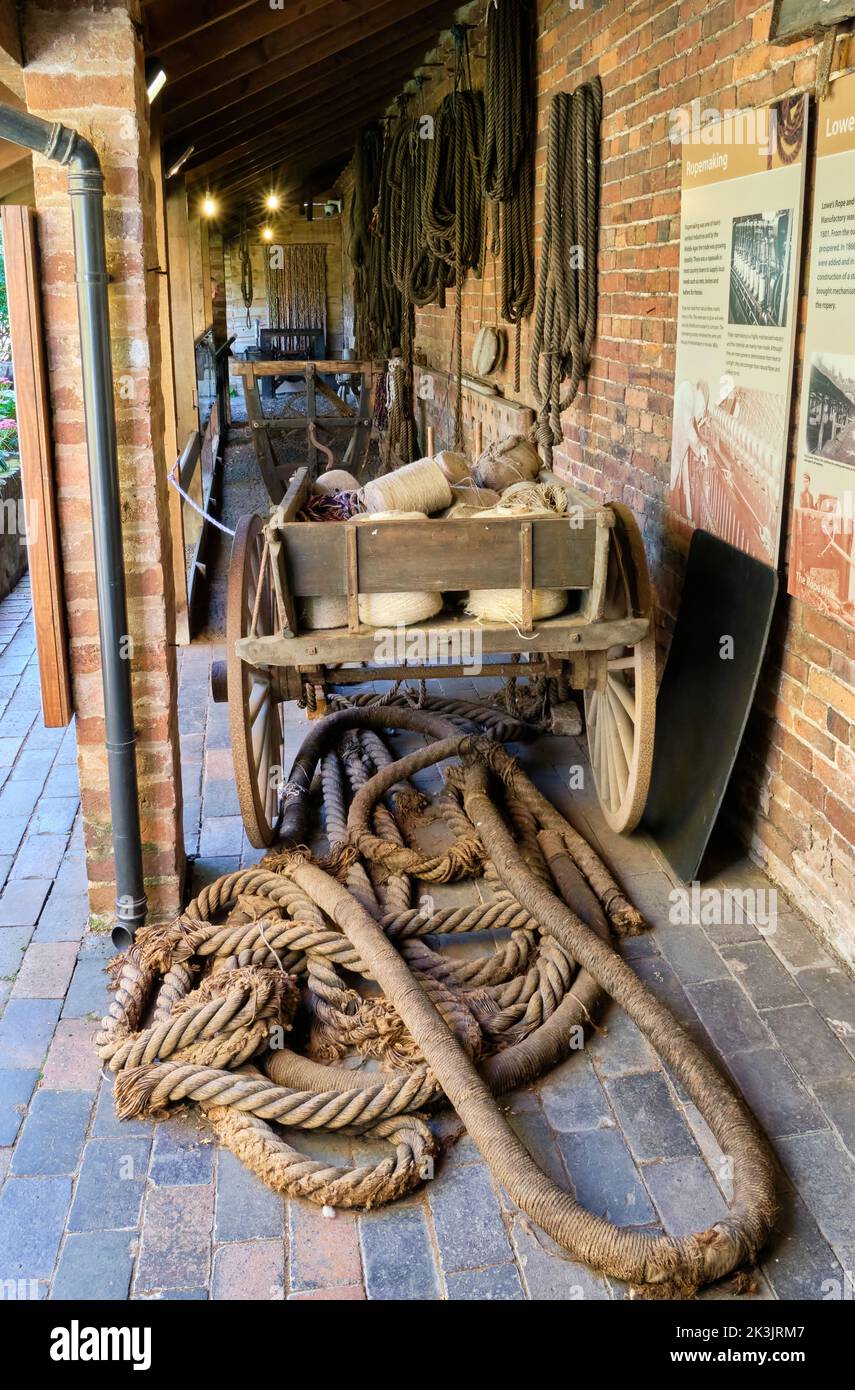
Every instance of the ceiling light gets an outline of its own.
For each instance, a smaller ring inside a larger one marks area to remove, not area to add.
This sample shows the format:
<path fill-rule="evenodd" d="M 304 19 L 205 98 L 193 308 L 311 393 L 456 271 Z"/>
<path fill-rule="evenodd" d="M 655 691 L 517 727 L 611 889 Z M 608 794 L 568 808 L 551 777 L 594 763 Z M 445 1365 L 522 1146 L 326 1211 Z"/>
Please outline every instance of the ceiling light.
<path fill-rule="evenodd" d="M 273 211 L 277 211 L 280 206 L 280 198 L 278 194 L 274 192 L 270 192 L 265 199 L 265 205 L 268 210 Z"/>
<path fill-rule="evenodd" d="M 167 82 L 167 75 L 159 59 L 150 56 L 145 62 L 145 78 L 148 101 L 152 103 Z"/>
<path fill-rule="evenodd" d="M 210 193 L 206 193 L 202 203 L 202 212 L 204 216 L 211 218 L 215 216 L 217 212 L 217 204 Z"/>
<path fill-rule="evenodd" d="M 181 169 L 193 153 L 196 147 L 191 144 L 182 152 L 178 158 L 171 163 L 166 172 L 166 179 L 174 177 Z"/>
<path fill-rule="evenodd" d="M 271 228 L 265 225 L 261 230 L 262 239 L 268 242 L 272 240 L 273 232 Z"/>

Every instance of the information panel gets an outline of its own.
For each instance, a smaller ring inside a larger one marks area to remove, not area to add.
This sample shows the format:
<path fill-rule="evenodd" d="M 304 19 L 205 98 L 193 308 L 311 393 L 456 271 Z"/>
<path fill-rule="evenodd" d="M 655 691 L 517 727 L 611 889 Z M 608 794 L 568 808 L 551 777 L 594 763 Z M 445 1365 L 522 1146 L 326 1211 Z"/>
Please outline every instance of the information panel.
<path fill-rule="evenodd" d="M 702 527 L 771 566 L 778 553 L 797 312 L 796 307 L 804 184 L 808 101 L 802 97 L 776 107 L 727 113 L 708 112 L 682 132 L 682 206 L 676 366 L 669 505 L 694 527 Z"/>
<path fill-rule="evenodd" d="M 818 109 L 817 157 L 808 287 L 808 306 L 793 507 L 793 533 L 789 575 L 789 592 L 811 606 L 855 627 L 855 553 L 853 549 L 853 513 L 855 509 L 855 74 L 835 80 Z"/>

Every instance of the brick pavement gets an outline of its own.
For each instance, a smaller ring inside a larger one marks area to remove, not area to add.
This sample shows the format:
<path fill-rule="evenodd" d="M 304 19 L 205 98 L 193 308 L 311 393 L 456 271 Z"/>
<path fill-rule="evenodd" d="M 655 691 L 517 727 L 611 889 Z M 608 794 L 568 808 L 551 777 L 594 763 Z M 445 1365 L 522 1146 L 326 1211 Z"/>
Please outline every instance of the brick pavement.
<path fill-rule="evenodd" d="M 112 952 L 106 936 L 88 929 L 73 731 L 45 731 L 41 723 L 26 581 L 0 605 L 0 1236 L 0 1290 L 4 1296 L 98 1299 L 621 1299 L 627 1290 L 561 1258 L 494 1184 L 472 1143 L 464 1137 L 420 1193 L 382 1212 L 325 1218 L 317 1207 L 276 1198 L 214 1141 L 194 1116 L 119 1125 L 90 1043 L 106 999 L 103 962 Z M 769 1131 L 782 1166 L 782 1218 L 757 1274 L 754 1297 L 819 1300 L 845 1291 L 843 1271 L 855 1269 L 855 987 L 817 944 L 794 908 L 781 899 L 777 931 L 764 936 L 750 920 L 730 927 L 678 927 L 668 923 L 669 876 L 647 842 L 612 837 L 589 798 L 583 811 L 654 930 L 625 944 L 640 975 L 729 1069 Z M 708 1128 L 629 1021 L 612 1008 L 586 1049 L 509 1103 L 509 1120 L 542 1164 L 593 1209 L 622 1224 L 682 1234 L 723 1212 L 729 1173 Z M 212 647 L 200 644 L 183 652 L 181 722 L 187 844 L 199 884 L 256 858 L 241 830 L 230 760 L 226 707 L 212 705 L 207 693 Z M 560 802 L 569 798 L 566 767 L 580 755 L 566 740 L 543 739 L 524 756 L 542 789 Z M 300 1135 L 301 1148 L 339 1163 L 375 1149 L 364 1141 Z M 769 889 L 763 874 L 743 860 L 721 883 Z M 286 729 L 289 753 L 301 740 L 301 717 L 291 708 Z M 726 1288 L 706 1291 L 704 1298 L 732 1297 Z"/>

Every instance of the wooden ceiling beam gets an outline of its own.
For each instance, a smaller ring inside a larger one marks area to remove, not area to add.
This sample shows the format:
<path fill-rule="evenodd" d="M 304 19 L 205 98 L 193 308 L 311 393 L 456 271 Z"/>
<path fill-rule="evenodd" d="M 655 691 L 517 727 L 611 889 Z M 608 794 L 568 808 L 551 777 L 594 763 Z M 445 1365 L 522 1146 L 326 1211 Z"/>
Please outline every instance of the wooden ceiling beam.
<path fill-rule="evenodd" d="M 195 143 L 199 149 L 229 130 L 236 133 L 253 122 L 264 112 L 271 114 L 278 103 L 310 94 L 343 90 L 355 77 L 363 89 L 375 70 L 380 74 L 399 58 L 416 68 L 448 11 L 447 0 L 438 0 L 424 15 L 420 14 L 387 42 L 365 41 L 334 60 L 313 64 L 297 77 L 276 81 L 260 89 L 251 102 L 243 90 L 244 81 L 235 84 L 237 91 L 226 101 L 221 100 L 227 89 L 221 89 L 216 113 L 212 115 L 207 102 L 200 117 L 173 130 L 169 139 L 180 139 L 183 144 Z"/>
<path fill-rule="evenodd" d="M 241 49 L 225 60 L 212 65 L 202 78 L 208 110 L 212 113 L 218 109 L 217 91 L 260 69 L 267 70 L 263 86 L 297 75 L 308 65 L 324 61 L 359 42 L 400 24 L 431 5 L 433 0 L 371 0 L 372 7 L 369 12 L 348 20 L 344 14 L 338 23 L 296 46 L 293 35 L 287 27 Z M 195 115 L 199 110 L 200 77 L 195 70 L 185 78 L 167 84 L 163 96 L 170 134 L 185 123 L 185 113 L 175 119 L 182 107 L 193 105 Z M 339 14 L 364 0 L 333 0 L 326 8 Z"/>
<path fill-rule="evenodd" d="M 143 25 L 144 40 L 146 52 L 163 58 L 172 45 L 185 41 L 191 36 L 241 12 L 257 5 L 257 0 L 184 0 L 177 6 L 174 0 L 153 0 L 144 10 Z M 168 61 L 164 60 L 164 67 L 168 70 Z"/>
<path fill-rule="evenodd" d="M 292 150 L 319 134 L 333 134 L 346 128 L 351 116 L 360 125 L 371 117 L 372 111 L 361 94 L 354 94 L 347 103 L 330 108 L 327 118 L 321 120 L 301 118 L 285 122 L 265 139 L 256 139 L 234 147 L 188 171 L 188 178 L 193 182 L 210 182 L 222 170 L 237 165 L 245 166 L 248 159 L 255 160 L 268 153 L 275 154 L 278 148 Z"/>
<path fill-rule="evenodd" d="M 218 21 L 196 34 L 173 42 L 168 51 L 170 80 L 177 83 L 187 79 L 196 79 L 205 67 L 231 61 L 242 52 L 264 44 L 265 39 L 287 35 L 289 46 L 298 47 L 333 24 L 345 22 L 340 5 L 377 5 L 382 0 L 301 0 L 300 4 L 286 10 L 259 3 Z"/>
<path fill-rule="evenodd" d="M 0 82 L 12 90 L 18 98 L 24 99 L 23 60 L 17 7 L 14 0 L 0 0 Z"/>
<path fill-rule="evenodd" d="M 209 144 L 201 145 L 197 140 L 194 154 L 187 165 L 188 172 L 194 168 L 206 165 L 209 160 L 240 144 L 244 147 L 256 138 L 261 138 L 302 115 L 321 119 L 334 103 L 341 103 L 342 97 L 351 93 L 352 88 L 339 88 L 338 93 L 327 90 L 303 94 L 302 100 L 285 105 L 275 105 L 259 113 L 257 118 L 231 130 L 225 130 L 219 138 L 212 137 Z M 388 62 L 379 69 L 364 69 L 365 88 L 376 91 L 381 102 L 386 100 L 384 93 L 396 93 L 408 79 L 412 69 L 412 55 L 404 54 L 393 64 Z"/>
<path fill-rule="evenodd" d="M 234 166 L 211 181 L 211 187 L 217 196 L 239 187 L 255 185 L 259 186 L 259 210 L 262 211 L 261 200 L 266 189 L 270 169 L 280 169 L 282 176 L 281 189 L 286 190 L 293 185 L 292 172 L 299 169 L 302 176 L 313 175 L 314 158 L 312 152 L 318 149 L 329 152 L 330 159 L 340 150 L 340 168 L 347 163 L 356 134 L 363 122 L 359 114 L 346 117 L 351 135 L 342 137 L 340 127 L 319 132 L 315 139 L 279 144 L 275 150 L 260 151 L 251 165 Z M 191 196 L 206 186 L 202 183 L 187 184 Z"/>

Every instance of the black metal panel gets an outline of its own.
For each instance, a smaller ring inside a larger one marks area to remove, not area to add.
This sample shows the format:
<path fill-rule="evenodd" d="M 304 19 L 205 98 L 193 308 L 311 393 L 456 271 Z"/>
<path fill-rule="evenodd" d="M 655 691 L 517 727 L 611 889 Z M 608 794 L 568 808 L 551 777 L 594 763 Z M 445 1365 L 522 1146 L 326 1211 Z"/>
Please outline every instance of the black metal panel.
<path fill-rule="evenodd" d="M 657 731 L 651 785 L 643 824 L 682 881 L 695 879 L 722 802 L 748 718 L 766 646 L 778 585 L 778 572 L 705 531 L 697 529 L 692 538 L 678 620 L 657 702 Z"/>

